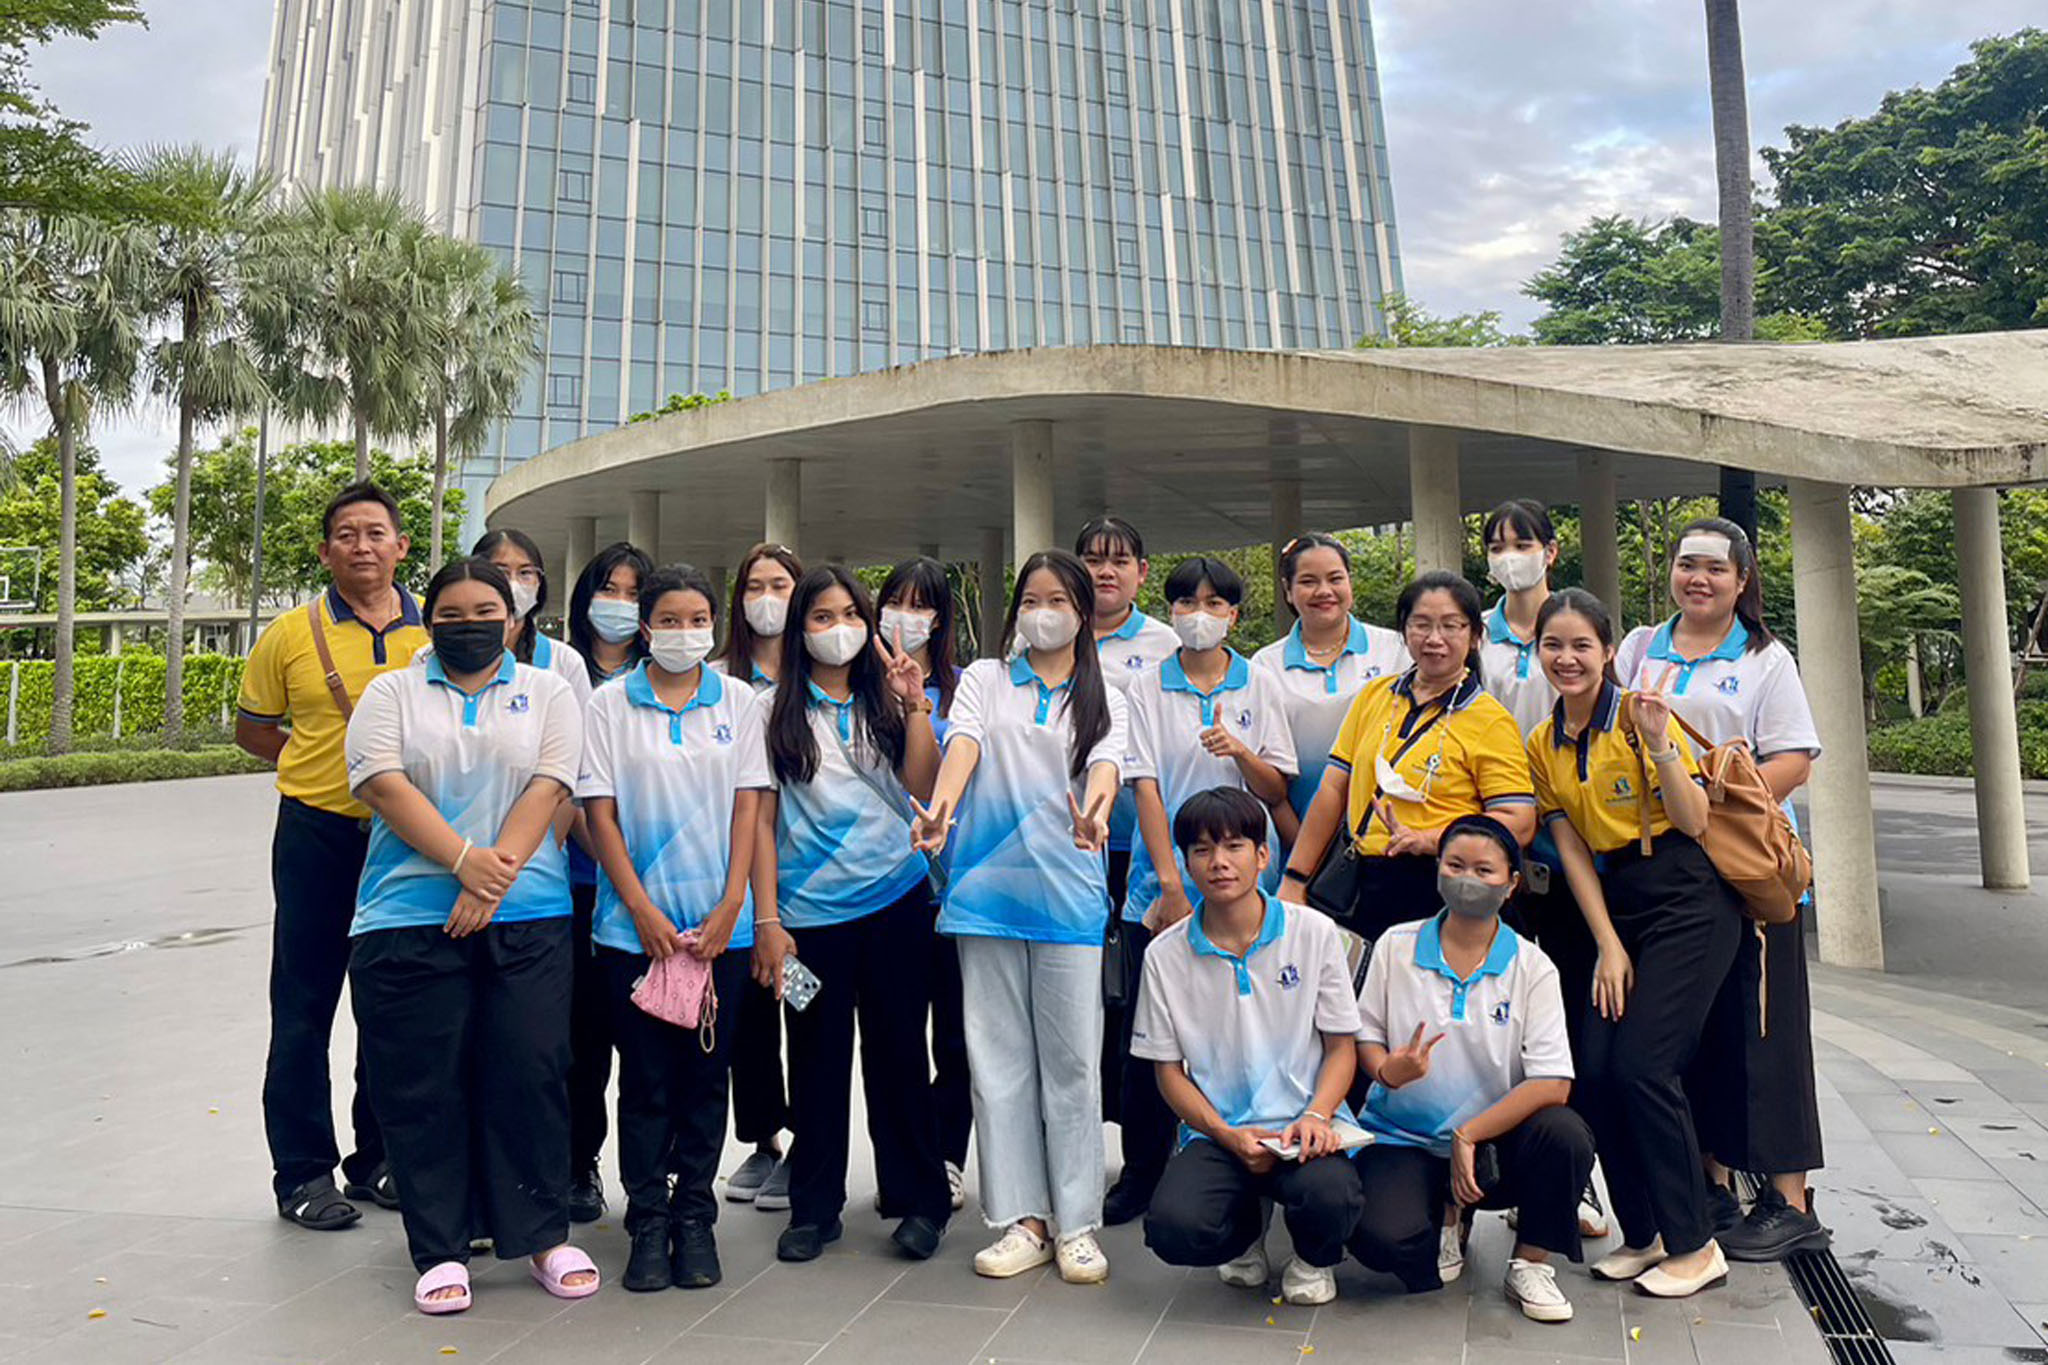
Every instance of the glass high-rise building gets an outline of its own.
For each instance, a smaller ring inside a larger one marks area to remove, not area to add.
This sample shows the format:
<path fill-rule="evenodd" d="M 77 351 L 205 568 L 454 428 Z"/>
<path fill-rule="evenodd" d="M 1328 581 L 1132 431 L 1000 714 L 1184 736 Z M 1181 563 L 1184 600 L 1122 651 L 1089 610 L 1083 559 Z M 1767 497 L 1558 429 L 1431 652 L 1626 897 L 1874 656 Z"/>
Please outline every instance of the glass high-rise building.
<path fill-rule="evenodd" d="M 1099 343 L 1183 344 L 1243 348 L 1345 347 L 1380 326 L 1380 303 L 1401 278 L 1367 0 L 278 0 L 259 160 L 292 183 L 394 186 L 422 205 L 440 229 L 482 242 L 517 267 L 545 318 L 545 361 L 494 452 L 471 469 L 473 486 L 511 462 L 656 406 L 667 393 L 728 390 L 737 395 L 962 351 Z"/>

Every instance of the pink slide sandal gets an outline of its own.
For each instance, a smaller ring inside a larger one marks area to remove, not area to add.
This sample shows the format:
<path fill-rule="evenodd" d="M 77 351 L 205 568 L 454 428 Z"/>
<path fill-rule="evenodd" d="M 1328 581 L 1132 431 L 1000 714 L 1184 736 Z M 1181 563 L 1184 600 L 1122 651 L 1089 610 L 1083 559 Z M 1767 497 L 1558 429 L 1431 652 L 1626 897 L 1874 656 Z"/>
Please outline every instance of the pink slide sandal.
<path fill-rule="evenodd" d="M 550 1294 L 562 1299 L 580 1299 L 594 1294 L 600 1286 L 596 1267 L 586 1253 L 576 1247 L 565 1244 L 529 1262 L 531 1274 Z M 568 1285 L 563 1282 L 568 1276 L 579 1272 L 589 1272 L 593 1277 L 587 1284 Z"/>
<path fill-rule="evenodd" d="M 444 1315 L 463 1311 L 471 1307 L 472 1299 L 467 1268 L 463 1263 L 450 1261 L 433 1266 L 420 1277 L 416 1284 L 414 1297 L 416 1306 L 420 1312 L 430 1315 Z M 432 1292 L 458 1286 L 462 1291 L 459 1295 L 437 1300 L 428 1297 Z"/>

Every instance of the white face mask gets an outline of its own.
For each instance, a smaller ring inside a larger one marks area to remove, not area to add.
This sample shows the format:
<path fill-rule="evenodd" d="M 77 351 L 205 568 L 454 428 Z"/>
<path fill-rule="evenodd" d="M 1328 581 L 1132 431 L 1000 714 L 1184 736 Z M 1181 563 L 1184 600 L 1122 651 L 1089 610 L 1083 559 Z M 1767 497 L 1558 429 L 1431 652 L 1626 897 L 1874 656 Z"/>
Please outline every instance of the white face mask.
<path fill-rule="evenodd" d="M 1494 553 L 1488 556 L 1489 574 L 1493 581 L 1509 592 L 1524 591 L 1536 587 L 1544 580 L 1547 570 L 1546 557 L 1543 551 Z"/>
<path fill-rule="evenodd" d="M 528 583 L 521 579 L 513 578 L 510 583 L 514 618 L 523 620 L 534 610 L 538 602 L 539 591 L 537 586 Z"/>
<path fill-rule="evenodd" d="M 746 600 L 743 606 L 744 615 L 754 634 L 765 637 L 776 637 L 782 634 L 786 625 L 788 609 L 788 599 L 770 594 Z"/>
<path fill-rule="evenodd" d="M 711 652 L 714 646 L 714 631 L 710 628 L 677 628 L 649 630 L 649 654 L 658 666 L 671 673 L 682 673 L 698 666 Z"/>
<path fill-rule="evenodd" d="M 932 634 L 934 622 L 933 616 L 921 611 L 893 608 L 883 608 L 880 614 L 881 633 L 883 640 L 892 647 L 907 652 L 914 652 L 927 644 Z"/>
<path fill-rule="evenodd" d="M 1198 610 L 1189 612 L 1175 612 L 1172 617 L 1172 626 L 1184 647 L 1198 652 L 1211 650 L 1223 643 L 1231 624 L 1227 618 L 1216 616 L 1205 611 Z"/>
<path fill-rule="evenodd" d="M 805 645 L 812 658 L 830 665 L 844 665 L 850 663 L 867 643 L 868 631 L 864 623 L 846 623 L 815 631 L 807 630 L 804 635 Z"/>
<path fill-rule="evenodd" d="M 1031 648 L 1046 651 L 1062 648 L 1074 640 L 1080 629 L 1080 618 L 1069 609 L 1058 607 L 1044 607 L 1019 612 L 1016 624 L 1018 636 Z"/>

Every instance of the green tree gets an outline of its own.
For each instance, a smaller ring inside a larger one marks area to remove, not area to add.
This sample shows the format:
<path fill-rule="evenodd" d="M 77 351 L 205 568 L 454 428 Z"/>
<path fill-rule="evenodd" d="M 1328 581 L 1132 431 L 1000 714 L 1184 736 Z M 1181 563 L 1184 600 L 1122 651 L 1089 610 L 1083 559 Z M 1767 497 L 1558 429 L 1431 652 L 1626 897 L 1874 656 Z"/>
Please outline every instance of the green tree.
<path fill-rule="evenodd" d="M 85 125 L 62 116 L 41 94 L 29 76 L 29 50 L 60 37 L 92 38 L 113 24 L 144 22 L 141 7 L 132 0 L 5 0 L 0 3 L 0 208 L 72 213 L 125 208 L 124 176 L 84 140 Z"/>
<path fill-rule="evenodd" d="M 1442 316 L 1432 315 L 1406 295 L 1394 294 L 1384 298 L 1382 309 L 1387 324 L 1387 335 L 1362 337 L 1356 344 L 1361 349 L 1408 347 L 1484 347 L 1527 344 L 1528 338 L 1511 335 L 1502 330 L 1500 312 L 1490 311 Z"/>
<path fill-rule="evenodd" d="M 1874 114 L 1829 128 L 1787 127 L 1787 146 L 1762 151 L 1775 183 L 1777 205 L 1763 220 L 1762 243 L 1776 295 L 1785 305 L 1822 319 L 1842 337 L 1914 335 L 2021 328 L 2048 323 L 2048 36 L 2029 29 L 1973 44 L 1973 57 L 1932 90 L 1917 88 L 1887 94 Z"/>
<path fill-rule="evenodd" d="M 150 547 L 145 509 L 122 495 L 117 485 L 103 472 L 93 446 L 81 445 L 76 452 L 76 602 L 82 610 L 106 610 L 137 604 L 128 583 L 139 574 Z M 47 438 L 17 453 L 14 484 L 0 492 L 0 544 L 19 551 L 0 559 L 0 570 L 10 578 L 10 592 L 31 603 L 30 610 L 44 614 L 56 608 L 60 573 L 59 548 L 62 507 L 62 459 L 55 440 Z"/>
<path fill-rule="evenodd" d="M 1523 292 L 1545 304 L 1547 311 L 1531 325 L 1538 343 L 1568 345 L 1697 341 L 1711 339 L 1718 332 L 1719 288 L 1718 234 L 1711 227 L 1681 216 L 1659 223 L 1619 216 L 1593 218 L 1584 228 L 1565 236 L 1558 260 L 1526 282 Z"/>
<path fill-rule="evenodd" d="M 193 563 L 192 580 L 231 603 L 247 604 L 252 584 L 257 429 L 250 427 L 224 434 L 215 446 L 195 452 L 190 469 L 190 553 Z M 166 458 L 167 479 L 149 489 L 146 494 L 152 515 L 167 520 L 175 514 L 176 453 Z M 278 521 L 266 508 L 274 532 Z"/>

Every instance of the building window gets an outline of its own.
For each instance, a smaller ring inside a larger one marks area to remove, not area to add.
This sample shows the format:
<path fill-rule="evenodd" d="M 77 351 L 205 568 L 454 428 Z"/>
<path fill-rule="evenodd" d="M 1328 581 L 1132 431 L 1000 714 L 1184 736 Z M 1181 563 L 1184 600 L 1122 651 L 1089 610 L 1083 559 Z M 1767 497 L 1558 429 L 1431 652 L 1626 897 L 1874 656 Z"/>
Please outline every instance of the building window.
<path fill-rule="evenodd" d="M 882 241 L 886 239 L 886 214 L 883 208 L 876 206 L 863 206 L 860 211 L 860 232 L 863 240 Z"/>
<path fill-rule="evenodd" d="M 590 202 L 591 188 L 591 176 L 589 171 L 566 169 L 560 170 L 558 193 L 558 198 L 564 202 L 586 204 Z"/>
<path fill-rule="evenodd" d="M 1111 159 L 1112 174 L 1117 184 L 1127 186 L 1131 184 L 1134 178 L 1134 165 L 1132 156 L 1126 152 L 1115 152 Z"/>
<path fill-rule="evenodd" d="M 886 335 L 887 323 L 887 306 L 883 301 L 867 300 L 862 303 L 861 325 L 864 333 L 879 336 Z"/>
<path fill-rule="evenodd" d="M 570 70 L 567 79 L 567 103 L 571 106 L 589 107 L 595 104 L 596 77 L 594 72 Z"/>
<path fill-rule="evenodd" d="M 1120 268 L 1135 270 L 1140 266 L 1137 239 L 1130 237 L 1120 237 L 1117 242 L 1117 260 Z"/>
<path fill-rule="evenodd" d="M 560 304 L 580 306 L 587 300 L 587 275 L 579 271 L 555 270 L 553 278 L 553 301 Z"/>
<path fill-rule="evenodd" d="M 877 19 L 873 22 L 864 22 L 862 26 L 862 50 L 864 55 L 872 57 L 882 57 L 884 53 L 884 30 L 881 22 Z"/>
<path fill-rule="evenodd" d="M 864 145 L 870 148 L 884 148 L 886 144 L 886 122 L 884 116 L 877 114 L 865 114 L 863 118 L 863 137 Z"/>
<path fill-rule="evenodd" d="M 554 373 L 549 376 L 549 406 L 555 407 L 578 408 L 581 402 L 581 375 L 573 373 Z"/>

